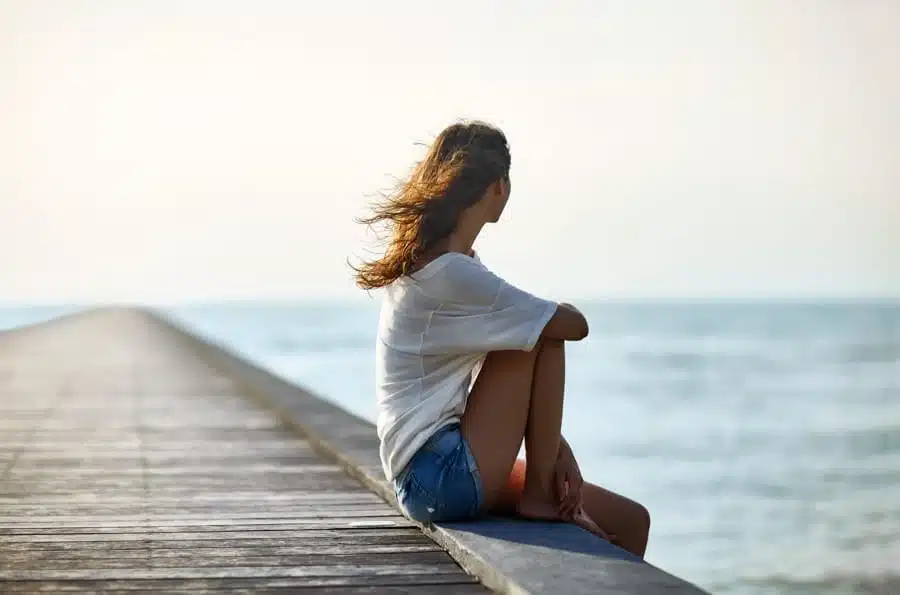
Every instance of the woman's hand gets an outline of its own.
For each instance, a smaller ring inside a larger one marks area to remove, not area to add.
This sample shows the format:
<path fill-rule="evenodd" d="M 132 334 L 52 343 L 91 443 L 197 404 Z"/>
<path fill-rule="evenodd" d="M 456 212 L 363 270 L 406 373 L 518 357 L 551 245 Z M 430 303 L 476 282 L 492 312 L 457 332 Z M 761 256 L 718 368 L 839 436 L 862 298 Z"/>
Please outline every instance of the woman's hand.
<path fill-rule="evenodd" d="M 605 531 L 584 511 L 582 495 L 583 479 L 577 462 L 567 442 L 563 439 L 560 446 L 560 452 L 554 469 L 555 479 L 555 489 L 561 516 L 564 521 L 571 522 L 612 543 L 618 545 L 616 536 Z"/>
<path fill-rule="evenodd" d="M 571 450 L 566 441 L 561 441 L 559 453 L 554 469 L 556 497 L 561 516 L 566 520 L 571 520 L 576 512 L 581 508 L 583 479 L 579 467 Z"/>

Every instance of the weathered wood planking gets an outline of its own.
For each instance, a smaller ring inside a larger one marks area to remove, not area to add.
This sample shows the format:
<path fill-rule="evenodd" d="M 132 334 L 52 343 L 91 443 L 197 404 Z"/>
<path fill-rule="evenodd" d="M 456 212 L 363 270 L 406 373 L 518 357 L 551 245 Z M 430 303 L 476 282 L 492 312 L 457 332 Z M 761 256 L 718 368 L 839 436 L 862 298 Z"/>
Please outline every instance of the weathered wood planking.
<path fill-rule="evenodd" d="M 205 364 L 170 331 L 140 313 L 123 309 L 91 312 L 0 335 L 0 593 L 139 591 L 182 593 L 225 592 L 262 593 L 313 587 L 334 593 L 485 593 L 478 581 L 462 571 L 453 559 L 415 526 L 331 461 L 325 460 L 294 432 L 285 430 L 272 412 L 252 405 L 235 382 Z"/>

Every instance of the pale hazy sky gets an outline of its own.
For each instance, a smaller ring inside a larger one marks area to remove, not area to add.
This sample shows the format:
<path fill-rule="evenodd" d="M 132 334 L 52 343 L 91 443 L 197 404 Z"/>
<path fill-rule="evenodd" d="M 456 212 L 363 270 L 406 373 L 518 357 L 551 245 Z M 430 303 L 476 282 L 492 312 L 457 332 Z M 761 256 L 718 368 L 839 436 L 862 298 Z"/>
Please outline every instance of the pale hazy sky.
<path fill-rule="evenodd" d="M 900 1 L 510 1 L 460 0 L 440 3 L 406 0 L 304 2 L 0 0 L 0 300 L 139 300 L 271 297 L 360 297 L 345 261 L 372 244 L 354 221 L 372 194 L 406 171 L 419 152 L 416 147 L 458 116 L 487 119 L 505 128 L 513 153 L 513 195 L 502 222 L 486 229 L 477 246 L 487 264 L 512 281 L 547 297 L 574 300 L 582 296 L 900 296 Z"/>

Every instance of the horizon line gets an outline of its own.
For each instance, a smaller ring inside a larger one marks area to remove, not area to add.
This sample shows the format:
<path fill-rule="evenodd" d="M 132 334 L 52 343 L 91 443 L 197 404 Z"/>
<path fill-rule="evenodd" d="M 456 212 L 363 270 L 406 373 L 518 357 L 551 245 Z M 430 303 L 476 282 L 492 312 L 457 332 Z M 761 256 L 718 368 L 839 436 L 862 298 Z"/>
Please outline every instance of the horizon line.
<path fill-rule="evenodd" d="M 310 296 L 312 297 L 208 298 L 199 299 L 195 298 L 155 300 L 116 299 L 56 301 L 44 300 L 27 300 L 17 301 L 0 299 L 0 310 L 40 308 L 103 308 L 128 307 L 162 309 L 217 307 L 280 306 L 357 306 L 370 303 L 378 306 L 380 300 L 375 296 L 344 297 Z M 823 294 L 819 295 L 766 295 L 754 296 L 728 295 L 717 296 L 687 295 L 653 296 L 610 296 L 573 298 L 578 302 L 590 304 L 655 305 L 683 304 L 688 305 L 746 304 L 791 304 L 802 305 L 857 304 L 900 305 L 900 295 L 849 295 Z"/>

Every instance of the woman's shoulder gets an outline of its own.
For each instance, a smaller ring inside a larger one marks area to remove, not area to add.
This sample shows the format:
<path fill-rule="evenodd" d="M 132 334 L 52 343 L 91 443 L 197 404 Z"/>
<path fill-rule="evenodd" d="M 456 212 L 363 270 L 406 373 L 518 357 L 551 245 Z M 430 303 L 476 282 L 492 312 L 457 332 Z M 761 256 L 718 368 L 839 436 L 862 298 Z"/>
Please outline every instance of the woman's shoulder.
<path fill-rule="evenodd" d="M 474 264 L 480 264 L 480 262 L 469 256 L 458 252 L 444 252 L 418 267 L 410 276 L 413 280 L 420 281 L 424 281 L 441 274 L 452 274 L 460 270 L 466 270 L 466 268 Z"/>
<path fill-rule="evenodd" d="M 412 275 L 413 280 L 422 283 L 434 283 L 438 284 L 448 282 L 458 283 L 475 282 L 494 275 L 479 260 L 468 255 L 456 252 L 448 252 L 436 258 Z"/>
<path fill-rule="evenodd" d="M 502 284 L 502 280 L 487 269 L 480 261 L 461 253 L 447 253 L 428 265 L 434 265 L 431 269 L 423 269 L 424 276 L 414 276 L 418 285 L 427 293 L 442 301 L 476 305 L 487 302 L 488 306 L 492 302 Z"/>

